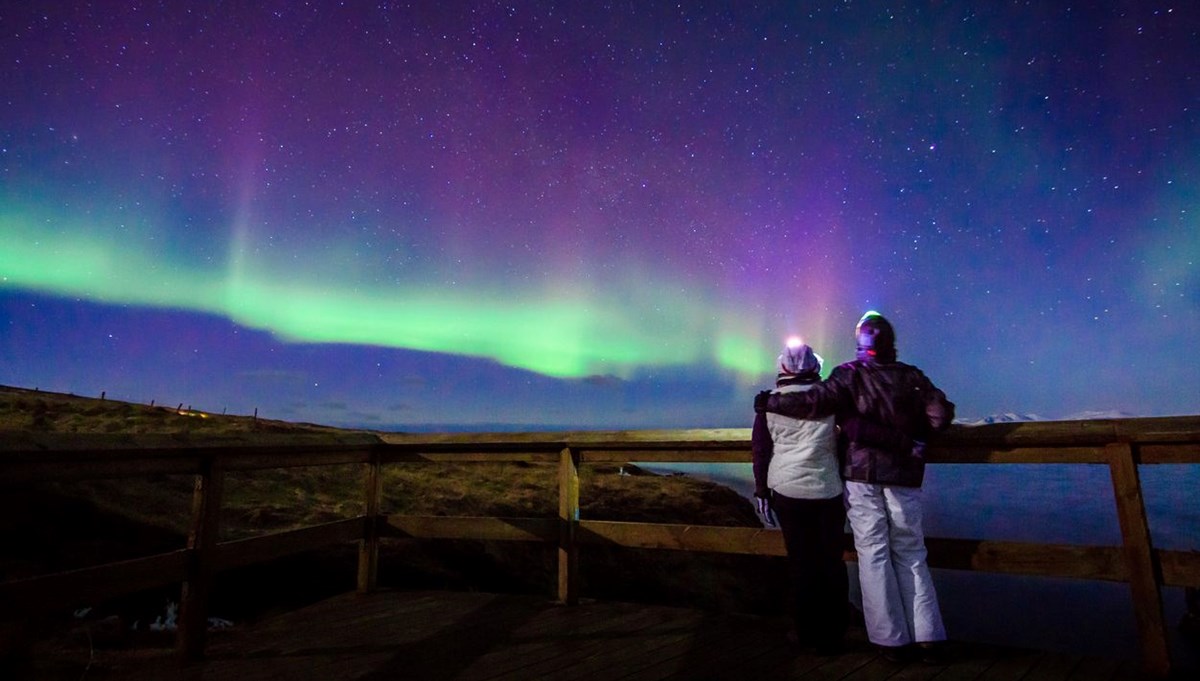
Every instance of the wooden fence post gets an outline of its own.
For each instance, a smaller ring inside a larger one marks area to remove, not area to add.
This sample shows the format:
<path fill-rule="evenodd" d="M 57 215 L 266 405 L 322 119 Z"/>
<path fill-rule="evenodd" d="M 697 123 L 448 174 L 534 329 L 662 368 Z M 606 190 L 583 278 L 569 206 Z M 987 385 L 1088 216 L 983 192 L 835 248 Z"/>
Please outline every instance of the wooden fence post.
<path fill-rule="evenodd" d="M 364 532 L 363 538 L 359 543 L 357 590 L 358 594 L 366 594 L 375 590 L 377 585 L 379 542 L 379 517 L 382 485 L 381 474 L 380 453 L 377 447 L 372 452 L 366 473 L 365 489 Z"/>
<path fill-rule="evenodd" d="M 1127 442 L 1106 445 L 1106 449 L 1123 541 L 1123 549 L 1129 577 L 1143 669 L 1150 675 L 1163 678 L 1170 673 L 1170 656 L 1161 597 L 1162 576 L 1154 555 L 1137 467 L 1137 457 L 1133 446 Z"/>
<path fill-rule="evenodd" d="M 560 535 L 558 553 L 558 600 L 568 605 L 575 605 L 578 601 L 578 548 L 576 537 L 580 515 L 580 490 L 579 471 L 580 457 L 578 452 L 569 447 L 564 447 L 560 452 L 560 459 L 558 480 L 559 484 L 559 509 Z"/>
<path fill-rule="evenodd" d="M 192 507 L 192 518 L 187 541 L 188 556 L 187 571 L 182 590 L 176 642 L 177 649 L 186 662 L 203 658 L 206 639 L 209 598 L 214 572 L 213 561 L 220 530 L 220 519 L 224 479 L 224 470 L 219 456 L 211 455 L 203 459 L 201 473 L 195 476 Z"/>

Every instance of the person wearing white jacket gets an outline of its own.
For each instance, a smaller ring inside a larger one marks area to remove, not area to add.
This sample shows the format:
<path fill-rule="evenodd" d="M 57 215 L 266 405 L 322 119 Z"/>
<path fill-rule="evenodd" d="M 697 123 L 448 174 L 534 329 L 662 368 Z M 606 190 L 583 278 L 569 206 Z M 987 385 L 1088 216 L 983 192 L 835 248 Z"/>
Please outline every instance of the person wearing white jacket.
<path fill-rule="evenodd" d="M 803 649 L 826 655 L 842 652 L 847 625 L 848 578 L 843 558 L 846 514 L 837 453 L 836 434 L 833 415 L 811 419 L 800 419 L 773 413 L 756 413 L 752 434 L 752 453 L 758 511 L 769 524 L 773 515 L 777 518 L 785 543 L 791 592 L 790 610 L 798 643 Z M 785 393 L 809 390 L 820 382 L 821 358 L 798 339 L 790 339 L 779 358 L 775 393 Z"/>

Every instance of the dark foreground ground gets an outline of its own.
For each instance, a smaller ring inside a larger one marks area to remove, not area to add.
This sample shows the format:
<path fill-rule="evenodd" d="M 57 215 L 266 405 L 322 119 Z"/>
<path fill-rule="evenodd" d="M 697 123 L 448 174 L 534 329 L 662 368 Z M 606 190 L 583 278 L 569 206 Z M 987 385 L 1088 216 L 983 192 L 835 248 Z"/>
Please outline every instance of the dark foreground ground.
<path fill-rule="evenodd" d="M 851 679 L 940 679 L 1055 679 L 1108 680 L 1141 678 L 1134 662 L 952 642 L 944 664 L 890 662 L 877 654 L 856 628 L 848 652 L 832 658 L 800 653 L 786 641 L 784 622 L 778 617 L 719 614 L 683 608 L 591 601 L 575 607 L 560 606 L 543 597 L 453 592 L 387 590 L 366 597 L 344 594 L 246 626 L 211 633 L 206 661 L 181 669 L 169 647 L 96 651 L 77 636 L 74 643 L 43 650 L 15 678 L 58 679 L 210 679 L 214 680 L 305 679 L 492 679 Z M 1194 678 L 1188 669 L 1176 678 Z"/>

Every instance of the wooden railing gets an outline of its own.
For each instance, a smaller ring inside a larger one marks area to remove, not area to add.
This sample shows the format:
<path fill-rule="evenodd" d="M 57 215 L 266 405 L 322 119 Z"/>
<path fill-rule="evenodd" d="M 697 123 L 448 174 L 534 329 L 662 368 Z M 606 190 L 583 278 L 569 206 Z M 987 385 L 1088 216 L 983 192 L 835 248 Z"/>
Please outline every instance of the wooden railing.
<path fill-rule="evenodd" d="M 785 554 L 780 533 L 768 529 L 602 521 L 580 518 L 580 465 L 598 463 L 655 462 L 749 462 L 749 432 L 745 429 L 712 430 L 432 435 L 346 435 L 336 440 L 288 437 L 253 443 L 195 444 L 164 437 L 87 438 L 0 434 L 0 490 L 42 482 L 174 474 L 195 475 L 191 520 L 186 548 L 168 553 L 0 584 L 0 619 L 17 619 L 30 614 L 179 583 L 183 584 L 178 636 L 179 651 L 187 658 L 202 656 L 210 586 L 219 571 L 344 542 L 359 542 L 358 590 L 366 593 L 376 587 L 380 539 L 394 537 L 542 542 L 558 546 L 558 597 L 567 604 L 577 601 L 579 547 L 593 544 L 659 549 L 778 556 Z M 928 538 L 931 565 L 939 568 L 1123 582 L 1130 585 L 1143 666 L 1152 675 L 1166 675 L 1172 668 L 1161 598 L 1162 586 L 1200 587 L 1200 552 L 1155 549 L 1150 537 L 1138 464 L 1200 464 L 1200 416 L 1008 424 L 951 428 L 928 451 L 932 464 L 1103 464 L 1109 468 L 1122 538 L 1121 547 Z M 514 462 L 556 463 L 558 467 L 558 519 L 381 515 L 382 466 L 412 462 Z M 218 541 L 224 479 L 227 472 L 356 463 L 366 467 L 362 517 L 234 541 Z"/>

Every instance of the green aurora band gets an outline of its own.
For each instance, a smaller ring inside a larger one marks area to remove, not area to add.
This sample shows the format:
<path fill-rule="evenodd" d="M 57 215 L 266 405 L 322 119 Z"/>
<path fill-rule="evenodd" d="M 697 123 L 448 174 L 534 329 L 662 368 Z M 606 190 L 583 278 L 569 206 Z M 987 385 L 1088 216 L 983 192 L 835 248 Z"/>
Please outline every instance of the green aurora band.
<path fill-rule="evenodd" d="M 764 319 L 712 303 L 713 297 L 644 277 L 622 277 L 620 283 L 606 282 L 581 300 L 578 283 L 542 291 L 516 291 L 502 284 L 487 290 L 456 288 L 442 290 L 399 284 L 380 289 L 331 280 L 317 282 L 301 267 L 252 262 L 236 244 L 227 264 L 203 270 L 148 248 L 156 242 L 138 234 L 109 235 L 93 226 L 52 219 L 33 213 L 12 212 L 11 207 L 0 219 L 0 286 L 103 303 L 182 310 L 219 315 L 245 327 L 264 330 L 290 342 L 359 344 L 444 353 L 481 358 L 559 378 L 581 378 L 598 374 L 626 377 L 658 367 L 720 366 L 747 381 L 763 375 L 772 362 L 774 340 Z"/>

